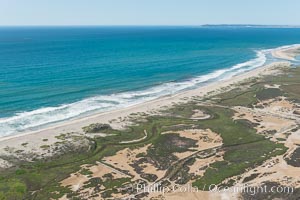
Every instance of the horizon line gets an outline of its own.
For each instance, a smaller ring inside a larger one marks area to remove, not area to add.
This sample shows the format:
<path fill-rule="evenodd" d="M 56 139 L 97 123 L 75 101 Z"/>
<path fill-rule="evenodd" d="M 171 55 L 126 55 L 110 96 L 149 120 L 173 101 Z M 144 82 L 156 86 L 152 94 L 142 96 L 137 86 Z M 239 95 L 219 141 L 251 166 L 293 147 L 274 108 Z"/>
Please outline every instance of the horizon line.
<path fill-rule="evenodd" d="M 251 26 L 264 27 L 300 27 L 300 23 L 299 25 L 294 25 L 274 24 L 226 24 L 223 23 L 219 24 L 202 24 L 196 25 L 190 24 L 177 24 L 179 25 L 173 24 L 175 25 L 167 24 L 160 24 L 162 25 L 154 24 L 144 24 L 146 25 L 140 24 L 126 24 L 122 25 L 114 24 L 109 25 L 99 24 L 88 24 L 84 25 L 76 24 L 35 24 L 19 25 L 17 24 L 9 25 L 1 25 L 0 23 L 0 27 L 93 27 L 91 26 L 97 27 L 95 26 L 102 27 L 119 27 L 123 26 L 124 27 L 128 26 L 145 27 L 196 27 L 215 26 L 246 26 L 253 27 Z"/>

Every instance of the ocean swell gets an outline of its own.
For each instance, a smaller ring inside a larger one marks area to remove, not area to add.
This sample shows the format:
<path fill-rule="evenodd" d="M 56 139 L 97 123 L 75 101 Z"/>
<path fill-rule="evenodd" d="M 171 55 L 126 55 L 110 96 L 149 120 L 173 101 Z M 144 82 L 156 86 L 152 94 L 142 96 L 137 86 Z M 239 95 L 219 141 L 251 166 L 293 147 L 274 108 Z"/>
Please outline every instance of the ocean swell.
<path fill-rule="evenodd" d="M 229 68 L 217 70 L 208 74 L 199 76 L 191 79 L 179 82 L 171 82 L 162 84 L 154 87 L 139 91 L 133 91 L 107 95 L 100 95 L 69 104 L 52 107 L 41 108 L 33 111 L 18 113 L 14 116 L 0 119 L 0 136 L 5 136 L 15 134 L 26 131 L 34 130 L 49 124 L 55 123 L 69 119 L 82 117 L 96 112 L 101 112 L 113 110 L 138 104 L 147 101 L 152 100 L 165 95 L 171 95 L 186 90 L 198 87 L 211 82 L 228 79 L 236 75 L 264 65 L 267 61 L 267 56 L 272 50 L 261 50 L 256 52 L 256 58 L 243 63 L 240 63 Z M 286 46 L 281 48 L 286 48 Z"/>

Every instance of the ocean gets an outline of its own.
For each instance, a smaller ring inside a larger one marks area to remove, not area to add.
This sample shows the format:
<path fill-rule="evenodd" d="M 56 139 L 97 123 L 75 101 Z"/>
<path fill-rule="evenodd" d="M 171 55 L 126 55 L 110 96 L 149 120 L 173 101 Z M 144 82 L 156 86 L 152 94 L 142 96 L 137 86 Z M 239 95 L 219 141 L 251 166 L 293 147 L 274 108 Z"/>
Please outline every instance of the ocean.
<path fill-rule="evenodd" d="M 216 81 L 230 78 L 235 75 L 261 66 L 274 60 L 270 54 L 270 49 L 300 43 L 300 28 L 272 28 L 239 26 L 180 27 L 125 27 L 0 27 L 0 137 L 38 129 L 65 120 L 83 117 L 96 113 L 122 108 L 197 87 Z"/>

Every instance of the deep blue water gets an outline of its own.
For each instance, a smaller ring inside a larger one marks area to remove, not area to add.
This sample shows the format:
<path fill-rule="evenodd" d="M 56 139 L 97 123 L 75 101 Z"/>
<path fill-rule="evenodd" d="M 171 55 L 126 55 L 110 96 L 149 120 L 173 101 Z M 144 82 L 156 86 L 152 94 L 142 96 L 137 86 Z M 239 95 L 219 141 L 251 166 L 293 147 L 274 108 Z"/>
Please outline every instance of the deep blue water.
<path fill-rule="evenodd" d="M 90 27 L 0 27 L 0 135 L 14 134 L 25 129 L 32 129 L 46 124 L 77 117 L 98 111 L 103 111 L 131 105 L 155 98 L 166 94 L 170 94 L 201 85 L 208 81 L 214 81 L 234 74 L 234 73 L 260 66 L 266 61 L 265 56 L 260 50 L 300 43 L 300 29 L 294 28 L 262 28 L 230 27 Z M 240 67 L 239 63 L 244 63 Z"/>

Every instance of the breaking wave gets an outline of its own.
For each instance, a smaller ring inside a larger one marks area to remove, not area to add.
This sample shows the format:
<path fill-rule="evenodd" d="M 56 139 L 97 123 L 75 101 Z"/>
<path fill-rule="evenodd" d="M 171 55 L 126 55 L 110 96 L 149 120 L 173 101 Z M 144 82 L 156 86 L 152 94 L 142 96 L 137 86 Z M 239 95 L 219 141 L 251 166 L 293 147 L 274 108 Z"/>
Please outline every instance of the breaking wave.
<path fill-rule="evenodd" d="M 178 82 L 169 82 L 143 90 L 126 92 L 107 95 L 101 95 L 84 99 L 80 101 L 55 107 L 48 107 L 26 112 L 18 113 L 14 116 L 0 119 L 0 136 L 5 136 L 15 134 L 26 131 L 34 130 L 49 124 L 55 123 L 69 119 L 82 117 L 92 113 L 108 111 L 135 105 L 143 102 L 155 99 L 162 96 L 174 94 L 186 90 L 195 88 L 208 83 L 228 79 L 236 75 L 264 65 L 267 61 L 267 55 L 271 52 L 272 49 L 256 51 L 256 58 L 250 60 L 246 62 L 240 63 L 229 68 L 217 70 L 208 74 L 199 76 L 191 79 Z M 283 46 L 282 48 L 287 48 L 292 46 Z"/>

